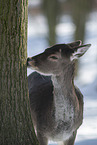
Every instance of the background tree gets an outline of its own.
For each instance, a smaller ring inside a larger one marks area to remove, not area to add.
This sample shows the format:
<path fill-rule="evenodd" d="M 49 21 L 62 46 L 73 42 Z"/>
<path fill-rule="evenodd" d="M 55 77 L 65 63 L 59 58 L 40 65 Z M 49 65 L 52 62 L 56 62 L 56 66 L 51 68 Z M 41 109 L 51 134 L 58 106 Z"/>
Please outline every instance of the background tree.
<path fill-rule="evenodd" d="M 74 33 L 74 38 L 75 42 L 77 40 L 82 40 L 83 44 L 84 43 L 85 37 L 85 27 L 87 19 L 87 17 L 91 10 L 92 2 L 91 0 L 72 0 L 74 1 L 70 0 L 72 7 L 71 6 L 72 11 L 71 9 L 73 21 L 76 27 L 75 34 Z M 77 60 L 76 62 L 76 69 L 75 73 L 76 77 L 77 75 L 79 67 L 79 64 Z"/>
<path fill-rule="evenodd" d="M 72 8 L 72 17 L 76 27 L 76 29 L 74 37 L 75 40 L 80 40 L 84 41 L 85 33 L 85 26 L 87 19 L 87 17 L 91 10 L 92 4 L 93 2 L 90 0 L 75 0 L 73 1 L 71 0 Z"/>
<path fill-rule="evenodd" d="M 28 95 L 27 74 L 26 62 L 27 54 L 27 5 L 27 0 L 1 0 L 0 3 L 0 83 L 1 81 L 0 90 L 0 144 L 3 145 L 38 145 L 38 143 L 33 127 L 30 110 L 29 100 Z"/>
<path fill-rule="evenodd" d="M 48 33 L 49 37 L 48 35 L 49 40 L 48 41 L 50 46 L 55 44 L 56 42 L 56 29 L 57 17 L 59 9 L 58 0 L 51 0 L 53 1 L 47 0 L 43 0 L 43 10 L 45 15 L 47 19 L 48 25 L 48 29 L 49 33 L 48 31 L 49 35 Z"/>

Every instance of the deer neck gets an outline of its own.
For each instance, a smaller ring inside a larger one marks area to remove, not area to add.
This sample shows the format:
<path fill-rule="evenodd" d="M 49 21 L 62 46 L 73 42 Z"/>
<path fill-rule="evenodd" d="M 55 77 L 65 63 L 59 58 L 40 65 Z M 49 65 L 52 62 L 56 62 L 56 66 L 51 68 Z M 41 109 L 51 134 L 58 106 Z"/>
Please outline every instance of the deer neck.
<path fill-rule="evenodd" d="M 70 91 L 71 92 L 73 92 L 74 86 L 74 65 L 69 65 L 67 68 L 65 67 L 61 70 L 60 75 L 52 76 L 52 80 L 54 88 L 54 90 L 62 89 L 60 90 L 62 91 L 63 89 L 63 94 L 65 90 L 65 94 L 66 94 Z"/>
<path fill-rule="evenodd" d="M 78 98 L 77 97 L 75 93 L 73 79 L 74 81 L 74 65 L 73 67 L 72 65 L 67 68 L 69 69 L 62 70 L 59 76 L 52 76 L 52 80 L 54 89 L 53 94 L 54 92 L 54 101 L 56 113 L 55 114 L 57 120 L 64 120 L 64 113 L 65 115 L 65 120 L 70 120 L 70 117 L 73 122 L 75 117 L 75 115 L 78 110 L 79 106 Z"/>

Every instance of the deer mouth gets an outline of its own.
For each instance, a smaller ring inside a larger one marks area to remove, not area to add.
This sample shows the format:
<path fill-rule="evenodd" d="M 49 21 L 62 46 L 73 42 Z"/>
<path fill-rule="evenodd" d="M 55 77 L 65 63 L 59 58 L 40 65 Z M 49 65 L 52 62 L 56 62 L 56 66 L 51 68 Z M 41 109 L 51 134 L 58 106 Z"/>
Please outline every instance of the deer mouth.
<path fill-rule="evenodd" d="M 35 60 L 34 60 L 31 58 L 27 58 L 27 67 L 29 68 L 33 68 L 31 69 L 37 70 L 38 68 L 35 64 Z"/>

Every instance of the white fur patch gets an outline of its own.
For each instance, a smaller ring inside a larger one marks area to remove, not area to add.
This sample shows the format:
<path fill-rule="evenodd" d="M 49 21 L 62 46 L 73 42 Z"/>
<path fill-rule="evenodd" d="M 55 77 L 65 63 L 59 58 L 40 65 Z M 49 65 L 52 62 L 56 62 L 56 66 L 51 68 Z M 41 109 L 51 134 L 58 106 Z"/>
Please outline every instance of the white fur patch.
<path fill-rule="evenodd" d="M 55 98 L 54 96 L 55 102 L 55 114 L 57 123 L 59 120 L 60 122 L 60 120 L 65 122 L 66 121 L 70 120 L 70 118 L 73 119 L 74 115 L 73 108 L 74 107 L 70 105 L 68 100 L 63 96 L 65 95 L 63 95 L 59 92 L 57 92 L 57 95 L 55 92 Z"/>
<path fill-rule="evenodd" d="M 70 103 L 68 97 L 70 96 L 64 96 L 64 92 L 63 94 L 64 88 L 60 88 L 63 86 L 59 86 L 61 85 L 57 82 L 56 78 L 53 78 L 54 88 L 54 93 L 53 91 L 55 106 L 55 115 L 57 123 L 59 120 L 66 121 L 70 120 L 70 118 L 73 119 L 74 118 L 74 114 L 73 107 Z"/>

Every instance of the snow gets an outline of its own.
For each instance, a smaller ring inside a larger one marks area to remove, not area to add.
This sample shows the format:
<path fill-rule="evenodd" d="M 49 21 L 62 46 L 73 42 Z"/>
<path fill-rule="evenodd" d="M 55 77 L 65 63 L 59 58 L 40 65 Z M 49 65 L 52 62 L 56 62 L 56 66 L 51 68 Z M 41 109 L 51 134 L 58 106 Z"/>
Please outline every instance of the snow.
<path fill-rule="evenodd" d="M 90 140 L 90 141 L 93 145 L 97 145 L 97 142 L 96 143 L 96 144 L 92 143 L 94 140 L 97 141 L 97 83 L 97 78 L 90 84 L 86 85 L 86 86 L 81 88 L 81 92 L 83 93 L 84 97 L 84 118 L 82 126 L 79 128 L 78 133 L 76 140 L 76 143 L 83 142 L 83 144 L 86 143 L 86 140 Z"/>
<path fill-rule="evenodd" d="M 75 82 L 80 89 L 84 96 L 84 116 L 83 123 L 79 129 L 78 130 L 77 136 L 76 138 L 75 145 L 97 145 L 97 19 L 94 18 L 97 17 L 97 12 L 92 12 L 90 15 L 86 24 L 85 43 L 91 43 L 92 45 L 87 52 L 82 58 L 80 58 L 79 66 L 78 78 L 75 79 Z M 48 47 L 47 39 L 46 38 L 48 35 L 48 31 L 46 19 L 42 15 L 38 15 L 37 17 L 32 17 L 31 19 L 29 15 L 28 28 L 28 56 L 33 56 L 42 52 Z M 61 23 L 57 25 L 56 29 L 57 35 L 57 42 L 60 43 L 68 43 L 72 41 L 73 41 L 73 34 L 75 30 L 75 27 L 73 23 L 68 21 L 66 22 L 64 22 L 63 16 L 61 20 Z M 49 145 L 57 145 L 57 144 L 53 142 L 49 142 Z M 33 71 L 29 69 L 28 69 L 28 75 Z M 67 19 L 71 20 L 70 19 L 70 16 L 67 16 L 66 14 Z M 66 29 L 63 28 L 67 27 L 66 28 Z"/>

